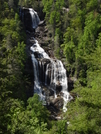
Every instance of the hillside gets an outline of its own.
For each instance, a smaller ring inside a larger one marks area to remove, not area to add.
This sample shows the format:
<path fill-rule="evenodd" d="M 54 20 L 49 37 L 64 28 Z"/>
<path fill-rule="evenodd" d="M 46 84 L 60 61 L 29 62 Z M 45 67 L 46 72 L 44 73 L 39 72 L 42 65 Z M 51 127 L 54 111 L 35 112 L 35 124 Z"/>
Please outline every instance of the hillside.
<path fill-rule="evenodd" d="M 101 36 L 101 0 L 82 0 L 84 1 L 76 0 L 60 0 L 56 1 L 50 0 L 23 0 L 25 1 L 17 0 L 4 0 L 6 1 L 1 0 L 0 3 L 0 94 L 0 133 L 3 134 L 56 134 L 101 134 L 101 96 L 100 98 L 101 90 Z M 43 106 L 39 99 L 37 95 L 33 95 L 33 71 L 31 60 L 28 53 L 29 47 L 32 43 L 30 38 L 34 35 L 39 42 L 41 46 L 45 48 L 45 49 L 51 57 L 56 57 L 62 61 L 67 71 L 68 81 L 69 86 L 68 89 L 71 95 L 75 98 L 67 104 L 67 112 L 61 114 L 63 118 L 60 120 L 53 120 L 50 117 L 50 113 L 45 106 Z M 30 34 L 26 33 L 26 27 L 21 19 L 19 15 L 19 7 L 24 7 L 29 8 L 33 8 L 38 14 L 40 19 L 45 22 L 34 31 L 36 32 Z"/>

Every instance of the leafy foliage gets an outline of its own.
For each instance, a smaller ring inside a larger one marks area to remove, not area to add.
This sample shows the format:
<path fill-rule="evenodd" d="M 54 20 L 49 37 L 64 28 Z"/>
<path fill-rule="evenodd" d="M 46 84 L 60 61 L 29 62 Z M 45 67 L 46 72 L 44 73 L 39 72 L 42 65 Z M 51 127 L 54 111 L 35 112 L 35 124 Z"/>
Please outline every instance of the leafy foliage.
<path fill-rule="evenodd" d="M 46 0 L 42 0 L 43 6 L 43 12 L 45 12 L 45 18 L 48 28 L 50 24 L 51 29 L 50 30 L 52 31 L 50 31 L 52 34 L 52 38 L 54 45 L 54 49 L 57 57 L 61 56 L 60 55 L 60 48 L 59 50 L 60 45 L 63 40 L 62 38 L 63 34 L 63 31 L 62 30 L 64 26 L 63 25 L 64 20 L 63 17 L 63 11 L 62 9 L 65 4 L 64 0 L 57 0 L 59 1 L 49 0 L 50 1 Z M 58 39 L 58 40 L 55 39 L 59 38 Z"/>
<path fill-rule="evenodd" d="M 6 133 L 7 134 L 46 134 L 76 134 L 90 134 L 88 133 L 97 134 L 101 134 L 101 101 L 100 97 L 101 91 L 101 41 L 101 4 L 100 0 L 74 0 L 60 0 L 56 1 L 52 0 L 23 0 L 16 1 L 12 0 L 0 0 L 0 94 L 0 133 L 2 134 Z M 39 100 L 38 96 L 35 95 L 27 100 L 26 99 L 27 80 L 24 74 L 24 64 L 26 59 L 25 48 L 25 35 L 23 31 L 22 23 L 20 22 L 17 8 L 18 4 L 21 6 L 31 7 L 38 11 L 43 8 L 43 12 L 45 13 L 45 18 L 47 27 L 50 27 L 50 33 L 52 34 L 52 38 L 54 46 L 53 48 L 56 56 L 59 57 L 64 57 L 66 66 L 69 71 L 69 75 L 78 78 L 74 85 L 74 89 L 75 90 L 71 91 L 77 94 L 77 98 L 73 101 L 67 104 L 68 110 L 65 114 L 65 120 L 57 121 L 49 121 L 50 115 L 46 108 L 42 104 Z M 69 121 L 69 125 L 67 125 L 67 121 Z M 67 8 L 69 5 L 69 9 Z"/>
<path fill-rule="evenodd" d="M 12 117 L 15 111 L 14 110 L 15 108 L 20 109 L 22 102 L 26 100 L 25 89 L 26 91 L 26 82 L 24 74 L 23 76 L 24 67 L 24 63 L 26 59 L 24 39 L 24 35 L 22 29 L 21 23 L 19 19 L 19 17 L 17 13 L 15 13 L 15 7 L 14 10 L 12 6 L 17 6 L 12 4 L 14 4 L 13 1 L 0 1 L 0 3 L 2 4 L 2 8 L 0 4 L 0 8 L 1 15 L 0 20 L 0 30 L 1 28 L 0 35 L 0 94 L 1 92 L 0 101 L 0 122 L 1 120 L 0 127 L 0 133 L 7 133 L 7 134 L 11 133 L 9 128 L 10 128 Z"/>
<path fill-rule="evenodd" d="M 68 67 L 70 64 L 70 68 L 74 68 L 74 76 L 77 77 L 77 81 L 75 83 L 73 92 L 77 94 L 77 99 L 72 102 L 71 102 L 67 105 L 68 109 L 67 116 L 67 120 L 70 122 L 67 128 L 68 133 L 72 134 L 76 133 L 83 134 L 89 134 L 87 133 L 97 134 L 101 133 L 100 124 L 101 126 L 100 114 L 101 116 L 101 101 L 100 97 L 101 89 L 101 72 L 100 63 L 101 52 L 100 41 L 101 19 L 99 11 L 100 11 L 100 6 L 97 4 L 101 5 L 100 1 L 96 1 L 90 0 L 89 2 L 85 0 L 86 1 L 82 1 L 76 0 L 75 2 L 71 0 L 69 1 L 70 7 L 70 12 L 68 13 L 69 21 L 69 27 L 68 27 L 66 32 L 64 35 L 64 42 L 62 45 L 63 50 L 65 55 L 68 62 Z"/>
<path fill-rule="evenodd" d="M 31 98 L 29 98 L 27 102 L 28 102 L 28 104 L 26 108 L 20 107 L 22 108 L 15 108 L 12 119 L 11 126 L 10 124 L 9 128 L 12 134 L 14 133 L 18 133 L 18 134 L 22 133 L 27 134 L 27 133 L 32 134 L 34 133 L 37 134 L 39 130 L 39 133 L 43 133 L 43 132 L 47 131 L 48 127 L 48 123 L 49 113 L 48 111 L 42 104 L 39 100 L 39 98 L 37 94 L 36 94 Z"/>

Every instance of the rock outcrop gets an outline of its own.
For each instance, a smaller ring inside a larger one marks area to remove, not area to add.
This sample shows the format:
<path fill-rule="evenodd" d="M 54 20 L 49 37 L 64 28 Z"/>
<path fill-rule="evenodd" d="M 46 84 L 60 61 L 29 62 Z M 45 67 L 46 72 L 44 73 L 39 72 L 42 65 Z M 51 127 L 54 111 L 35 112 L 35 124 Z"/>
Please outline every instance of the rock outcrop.
<path fill-rule="evenodd" d="M 22 7 L 23 8 L 19 8 L 20 17 L 21 19 L 24 23 L 24 25 L 27 31 L 28 30 L 30 32 L 35 32 L 36 27 L 39 25 L 40 21 L 39 16 L 38 18 L 37 12 L 35 12 L 32 8 L 28 8 Z"/>
<path fill-rule="evenodd" d="M 61 98 L 61 93 L 64 89 L 66 93 L 68 88 L 67 83 L 66 71 L 61 61 L 57 60 L 54 56 L 53 52 L 49 45 L 50 45 L 51 40 L 47 37 L 48 31 L 48 30 L 45 25 L 45 23 L 43 20 L 40 24 L 39 22 L 37 23 L 39 26 L 37 28 L 33 27 L 33 23 L 31 14 L 32 10 L 31 8 L 31 13 L 29 9 L 25 8 L 21 9 L 21 15 L 20 16 L 25 25 L 26 29 L 27 30 L 29 31 L 27 35 L 27 45 L 26 47 L 28 52 L 31 56 L 33 67 L 34 83 L 33 87 L 36 94 L 38 89 L 39 96 L 46 96 L 46 101 L 48 109 L 49 109 L 54 116 L 57 116 L 60 109 L 62 109 L 64 102 L 63 95 Z M 46 58 L 43 54 L 47 55 Z M 65 100 L 68 99 L 68 94 L 67 97 Z M 42 48 L 43 46 L 44 48 L 44 49 Z M 35 76 L 36 75 L 38 76 Z M 35 78 L 36 77 L 38 78 Z"/>

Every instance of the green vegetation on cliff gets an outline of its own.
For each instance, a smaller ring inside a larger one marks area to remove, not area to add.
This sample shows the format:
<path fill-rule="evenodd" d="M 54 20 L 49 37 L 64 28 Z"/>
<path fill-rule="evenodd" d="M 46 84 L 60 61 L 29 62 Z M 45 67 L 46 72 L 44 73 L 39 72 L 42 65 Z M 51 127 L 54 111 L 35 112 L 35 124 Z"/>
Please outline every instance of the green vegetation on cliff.
<path fill-rule="evenodd" d="M 74 133 L 81 134 L 90 134 L 88 133 L 96 134 L 100 134 L 101 132 L 101 118 L 100 120 L 101 112 L 101 96 L 100 98 L 101 90 L 101 57 L 101 2 L 96 0 L 88 0 L 90 1 L 85 0 L 79 1 L 81 0 L 68 0 L 69 11 L 66 12 L 67 6 L 64 0 L 60 2 L 59 10 L 55 10 L 56 5 L 57 1 L 52 2 L 54 1 L 50 0 L 49 3 L 47 0 L 43 0 L 44 6 L 44 10 L 46 13 L 46 20 L 51 26 L 55 31 L 56 34 L 56 30 L 58 27 L 58 31 L 62 31 L 62 37 L 64 38 L 59 38 L 61 41 L 61 46 L 60 51 L 61 49 L 63 50 L 63 54 L 65 57 L 65 64 L 69 73 L 70 78 L 71 77 L 76 77 L 77 80 L 76 80 L 74 84 L 74 89 L 70 92 L 73 92 L 77 94 L 77 98 L 73 101 L 69 103 L 68 102 L 67 108 L 68 106 L 68 110 L 65 116 L 66 116 L 68 122 L 69 121 L 70 122 L 67 128 L 67 133 L 72 134 L 76 134 Z M 59 18 L 63 18 L 61 22 L 59 19 L 59 26 L 56 22 L 58 22 L 58 17 L 56 17 L 54 21 L 54 18 L 52 13 L 55 11 L 58 13 L 62 12 L 62 13 Z M 60 6 L 64 6 L 65 12 L 62 11 L 63 7 Z M 55 24 L 55 29 L 53 25 L 53 24 Z M 67 26 L 65 28 L 65 30 L 63 26 Z M 56 45 L 54 40 L 54 46 Z M 55 34 L 53 38 L 55 39 Z M 61 55 L 60 53 L 60 57 L 62 58 Z M 55 23 L 50 23 L 53 22 L 55 22 Z M 48 17 L 48 22 L 47 20 Z"/>
<path fill-rule="evenodd" d="M 100 95 L 101 93 L 101 4 L 100 0 L 67 0 L 60 0 L 56 1 L 52 0 L 25 0 L 23 1 L 19 0 L 13 1 L 15 0 L 0 0 L 0 134 L 101 134 L 101 99 Z M 49 111 L 45 108 L 39 100 L 37 94 L 27 100 L 26 93 L 28 86 L 28 78 L 25 74 L 25 68 L 24 66 L 26 61 L 25 44 L 25 37 L 23 25 L 19 18 L 18 11 L 18 4 L 21 6 L 31 7 L 41 13 L 42 7 L 45 14 L 45 20 L 48 27 L 52 36 L 53 43 L 54 47 L 54 51 L 56 56 L 64 60 L 65 65 L 69 73 L 69 77 L 75 77 L 74 89 L 71 91 L 77 95 L 76 99 L 68 103 L 67 106 L 68 110 L 64 115 L 64 120 L 58 121 L 50 121 L 50 115 Z M 66 123 L 69 122 L 69 125 Z"/>

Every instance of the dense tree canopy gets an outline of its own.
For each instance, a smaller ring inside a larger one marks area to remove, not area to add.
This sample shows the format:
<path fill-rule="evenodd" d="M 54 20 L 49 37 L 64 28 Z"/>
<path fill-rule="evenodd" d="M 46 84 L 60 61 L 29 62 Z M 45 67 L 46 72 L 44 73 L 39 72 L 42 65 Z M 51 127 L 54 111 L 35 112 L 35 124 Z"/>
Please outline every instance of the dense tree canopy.
<path fill-rule="evenodd" d="M 101 1 L 99 0 L 62 0 L 55 1 L 53 0 L 15 0 L 0 0 L 0 133 L 3 134 L 68 134 L 101 134 L 101 96 L 100 98 L 101 90 Z M 19 19 L 18 7 L 20 6 L 31 7 L 41 13 L 42 9 L 45 14 L 45 18 L 46 24 L 52 36 L 50 36 L 52 43 L 54 52 L 56 56 L 63 60 L 68 71 L 70 79 L 75 78 L 74 88 L 71 92 L 75 93 L 77 95 L 76 99 L 66 105 L 68 109 L 64 115 L 63 120 L 57 121 L 51 121 L 49 111 L 42 104 L 39 100 L 38 96 L 36 95 L 27 99 L 26 95 L 26 91 L 28 87 L 29 82 L 24 69 L 25 62 L 27 57 L 25 51 L 25 35 L 23 23 Z"/>
<path fill-rule="evenodd" d="M 58 19 L 58 17 L 56 17 L 55 22 L 54 19 L 54 12 L 56 16 L 57 16 L 54 11 L 56 6 L 54 1 L 50 0 L 49 3 L 47 0 L 43 0 L 44 4 L 44 10 L 46 13 L 46 21 L 48 18 L 48 25 L 51 24 L 51 27 L 55 30 L 55 34 L 57 30 L 57 28 L 62 31 L 63 39 L 59 37 L 61 36 L 55 37 L 56 33 L 55 35 L 54 33 L 54 38 L 55 45 L 57 44 L 56 40 L 57 41 L 61 40 L 61 47 L 63 51 L 63 53 L 65 57 L 65 64 L 67 67 L 70 77 L 76 77 L 77 79 L 74 85 L 74 90 L 71 92 L 75 92 L 77 95 L 77 97 L 75 101 L 71 102 L 67 105 L 68 109 L 67 113 L 66 114 L 67 120 L 70 122 L 67 128 L 67 133 L 71 134 L 76 133 L 88 134 L 89 133 L 96 134 L 101 133 L 101 126 L 100 128 L 101 122 L 100 118 L 101 112 L 101 106 L 100 108 L 101 102 L 100 96 L 101 90 L 101 72 L 100 62 L 101 50 L 101 37 L 100 39 L 101 31 L 101 1 L 93 0 L 88 1 L 86 0 L 68 0 L 69 12 L 63 12 L 59 15 L 62 17 L 62 21 L 60 21 L 61 19 L 58 21 L 63 23 L 61 24 L 67 27 L 62 27 L 56 23 Z M 63 7 L 66 9 L 67 6 L 65 2 L 61 1 L 61 5 L 59 10 L 56 10 L 56 12 L 62 11 Z M 53 12 L 51 11 L 53 6 L 54 9 Z M 60 44 L 59 47 L 60 49 Z M 61 55 L 60 56 L 62 59 Z"/>
<path fill-rule="evenodd" d="M 74 69 L 74 73 L 71 73 L 72 76 L 77 77 L 77 81 L 75 82 L 74 89 L 72 92 L 74 92 L 77 94 L 77 98 L 75 101 L 68 104 L 68 117 L 67 117 L 70 122 L 68 126 L 68 132 L 71 133 L 79 133 L 86 134 L 90 133 L 95 134 L 101 133 L 101 129 L 100 125 L 101 121 L 100 122 L 101 109 L 100 104 L 101 106 L 100 92 L 101 94 L 101 87 L 100 89 L 101 84 L 100 77 L 101 77 L 100 58 L 101 54 L 100 53 L 101 49 L 100 42 L 101 24 L 101 20 L 100 9 L 101 5 L 100 1 L 93 0 L 87 1 L 82 1 L 76 0 L 75 2 L 71 0 L 69 2 L 69 6 L 70 10 L 68 14 L 69 26 L 68 24 L 67 30 L 64 35 L 64 42 L 62 45 L 63 50 L 66 57 L 69 69 Z"/>

